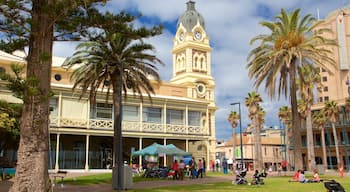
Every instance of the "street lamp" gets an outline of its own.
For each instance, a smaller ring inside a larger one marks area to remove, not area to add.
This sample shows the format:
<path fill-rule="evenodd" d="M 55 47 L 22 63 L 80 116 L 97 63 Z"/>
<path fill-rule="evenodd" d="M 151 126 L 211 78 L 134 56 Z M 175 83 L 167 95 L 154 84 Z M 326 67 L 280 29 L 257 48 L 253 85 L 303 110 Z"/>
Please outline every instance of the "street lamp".
<path fill-rule="evenodd" d="M 238 105 L 239 107 L 239 113 L 240 121 L 239 119 L 240 125 L 240 149 L 241 163 L 241 167 L 242 165 L 241 170 L 243 167 L 243 150 L 242 135 L 242 122 L 241 111 L 240 102 L 236 102 L 229 104 L 232 105 Z"/>

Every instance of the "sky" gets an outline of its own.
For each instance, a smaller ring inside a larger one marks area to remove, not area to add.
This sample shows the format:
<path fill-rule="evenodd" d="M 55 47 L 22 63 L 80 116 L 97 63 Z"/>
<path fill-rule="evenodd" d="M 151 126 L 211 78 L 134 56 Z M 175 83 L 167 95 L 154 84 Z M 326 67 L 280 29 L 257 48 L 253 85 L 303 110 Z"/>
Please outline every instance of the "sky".
<path fill-rule="evenodd" d="M 340 8 L 349 7 L 350 0 L 241 0 L 194 0 L 196 9 L 204 18 L 206 31 L 210 38 L 211 51 L 212 75 L 216 82 L 215 93 L 216 105 L 218 108 L 215 115 L 216 120 L 216 138 L 219 140 L 228 140 L 232 132 L 231 125 L 226 121 L 230 111 L 238 111 L 238 106 L 231 106 L 230 103 L 237 102 L 241 102 L 242 120 L 242 130 L 250 123 L 247 109 L 244 105 L 244 100 L 247 96 L 248 92 L 255 91 L 252 80 L 248 79 L 248 72 L 246 68 L 248 52 L 255 46 L 249 44 L 250 40 L 257 35 L 267 33 L 267 30 L 258 24 L 262 21 L 272 21 L 274 17 L 283 8 L 289 11 L 301 8 L 301 15 L 311 14 L 317 18 L 324 19 L 331 12 Z M 185 12 L 187 0 L 111 0 L 104 9 L 113 12 L 117 12 L 124 10 L 131 12 L 138 12 L 142 13 L 142 17 L 136 21 L 135 26 L 151 26 L 163 23 L 164 27 L 163 34 L 149 40 L 155 47 L 157 51 L 156 55 L 165 63 L 165 67 L 160 67 L 159 72 L 162 79 L 168 82 L 172 77 L 172 56 L 171 51 L 173 47 L 173 39 L 175 34 L 178 17 Z M 279 126 L 280 124 L 277 114 L 280 107 L 284 105 L 288 105 L 289 100 L 283 97 L 279 100 L 269 98 L 263 88 L 258 88 L 257 92 L 262 96 L 263 100 L 262 106 L 266 112 L 266 126 Z M 77 44 L 66 42 L 64 43 L 55 43 L 54 48 L 54 56 L 66 57 L 71 56 Z"/>

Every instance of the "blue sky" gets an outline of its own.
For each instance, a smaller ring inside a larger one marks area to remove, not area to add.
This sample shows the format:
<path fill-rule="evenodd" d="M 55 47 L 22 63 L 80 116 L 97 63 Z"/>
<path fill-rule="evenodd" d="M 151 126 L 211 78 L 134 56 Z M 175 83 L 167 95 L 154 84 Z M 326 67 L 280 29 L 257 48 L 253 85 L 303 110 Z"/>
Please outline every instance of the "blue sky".
<path fill-rule="evenodd" d="M 201 13 L 205 20 L 206 30 L 210 37 L 210 43 L 212 47 L 212 75 L 215 79 L 216 83 L 216 89 L 215 94 L 217 107 L 219 108 L 216 113 L 216 135 L 219 140 L 223 139 L 227 140 L 231 136 L 232 129 L 226 119 L 231 110 L 238 110 L 238 108 L 233 108 L 230 103 L 235 102 L 239 102 L 243 103 L 245 98 L 249 92 L 254 90 L 253 86 L 253 81 L 248 79 L 246 67 L 248 53 L 253 47 L 249 45 L 249 41 L 256 35 L 265 33 L 267 30 L 259 26 L 259 22 L 266 20 L 272 20 L 275 15 L 283 8 L 289 11 L 300 7 L 302 15 L 311 14 L 317 18 L 317 9 L 321 19 L 325 18 L 330 12 L 343 7 L 348 7 L 350 1 L 340 0 L 232 0 L 195 0 L 196 4 L 196 10 Z M 138 11 L 142 13 L 143 17 L 137 21 L 136 26 L 149 26 L 162 23 L 165 27 L 163 34 L 150 40 L 155 46 L 157 50 L 156 54 L 166 65 L 160 69 L 160 73 L 163 80 L 168 81 L 171 79 L 172 71 L 172 57 L 171 52 L 173 45 L 173 39 L 175 34 L 177 19 L 186 9 L 186 2 L 189 0 L 113 0 L 107 5 L 106 9 L 110 11 L 117 12 L 121 10 Z M 262 105 L 266 112 L 266 126 L 272 126 L 279 125 L 277 114 L 279 108 L 289 103 L 284 99 L 281 101 L 271 100 L 266 94 L 262 88 L 257 91 L 262 95 L 264 101 Z M 76 44 L 72 43 L 55 43 L 54 52 L 56 56 L 66 57 L 71 55 Z M 242 127 L 244 128 L 250 121 L 247 116 L 248 113 L 246 107 L 242 104 Z"/>

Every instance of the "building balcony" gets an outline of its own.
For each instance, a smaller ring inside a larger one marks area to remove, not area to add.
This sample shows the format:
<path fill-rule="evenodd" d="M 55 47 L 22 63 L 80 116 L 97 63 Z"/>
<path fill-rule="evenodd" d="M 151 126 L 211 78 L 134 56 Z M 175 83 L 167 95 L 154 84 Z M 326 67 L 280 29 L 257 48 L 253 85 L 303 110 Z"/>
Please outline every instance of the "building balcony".
<path fill-rule="evenodd" d="M 189 126 L 182 125 L 168 124 L 164 124 L 144 122 L 126 121 L 122 121 L 122 132 L 131 132 L 152 133 L 171 134 L 190 135 L 205 136 L 209 136 L 208 132 L 206 131 L 205 127 L 199 126 L 187 125 Z M 68 118 L 64 117 L 50 116 L 50 128 L 67 128 L 79 130 L 83 129 L 107 131 L 113 131 L 113 127 L 114 123 L 112 119 L 78 119 Z"/>

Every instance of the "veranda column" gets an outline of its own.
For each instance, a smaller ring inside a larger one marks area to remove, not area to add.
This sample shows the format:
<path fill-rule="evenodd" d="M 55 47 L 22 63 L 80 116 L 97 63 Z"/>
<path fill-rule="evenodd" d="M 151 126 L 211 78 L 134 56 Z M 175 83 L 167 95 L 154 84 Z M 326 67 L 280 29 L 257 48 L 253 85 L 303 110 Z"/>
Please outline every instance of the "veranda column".
<path fill-rule="evenodd" d="M 166 167 L 167 158 L 165 154 L 164 153 L 164 157 L 163 166 Z M 167 144 L 167 140 L 165 137 L 163 142 L 164 144 L 162 145 L 166 146 Z"/>
<path fill-rule="evenodd" d="M 190 152 L 189 151 L 188 139 L 186 139 L 186 152 Z"/>
<path fill-rule="evenodd" d="M 142 144 L 143 140 L 141 136 L 139 139 L 139 149 L 137 150 L 142 150 Z M 140 154 L 139 159 L 139 164 L 142 168 L 143 164 L 142 157 Z"/>
<path fill-rule="evenodd" d="M 185 114 L 185 125 L 186 133 L 188 136 L 189 131 L 188 122 L 188 105 L 186 105 Z"/>
<path fill-rule="evenodd" d="M 89 135 L 86 135 L 86 149 L 85 164 L 85 171 L 87 172 L 89 169 L 89 163 L 88 165 L 89 159 Z"/>
<path fill-rule="evenodd" d="M 57 133 L 56 142 L 56 150 L 55 165 L 55 171 L 56 173 L 59 169 L 59 161 L 58 163 L 59 159 L 59 149 L 60 139 L 60 135 L 61 134 Z"/>

